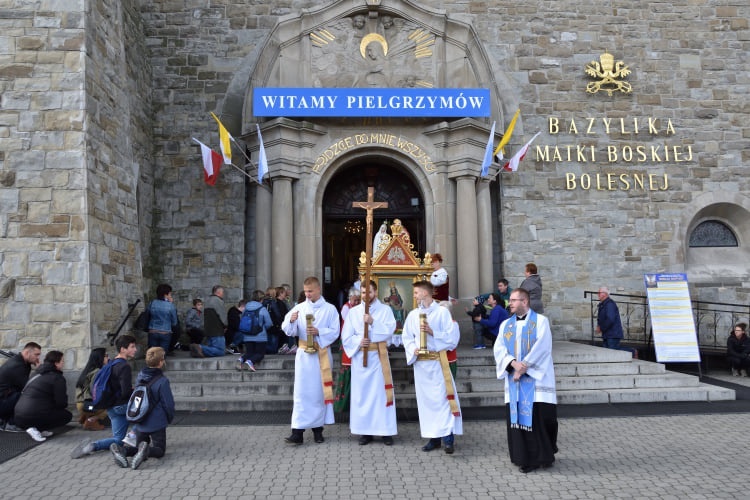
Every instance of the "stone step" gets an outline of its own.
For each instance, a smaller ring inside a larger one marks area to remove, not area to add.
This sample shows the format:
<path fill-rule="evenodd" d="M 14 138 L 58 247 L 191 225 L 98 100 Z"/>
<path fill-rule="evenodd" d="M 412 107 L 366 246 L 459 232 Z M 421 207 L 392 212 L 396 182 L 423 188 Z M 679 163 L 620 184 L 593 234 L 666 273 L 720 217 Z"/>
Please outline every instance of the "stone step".
<path fill-rule="evenodd" d="M 217 371 L 216 374 L 227 374 L 226 380 L 207 380 L 188 382 L 175 381 L 175 377 L 170 377 L 172 389 L 175 397 L 189 397 L 229 395 L 278 394 L 293 395 L 293 373 L 276 370 L 272 371 L 259 371 L 254 373 L 244 372 L 225 372 Z M 700 385 L 698 377 L 674 373 L 667 373 L 658 377 L 647 375 L 629 375 L 586 377 L 557 377 L 556 384 L 558 393 L 565 391 L 619 389 L 693 387 Z M 503 384 L 495 378 L 481 378 L 465 379 L 458 377 L 456 382 L 459 394 L 482 392 L 502 391 Z M 412 377 L 408 380 L 394 378 L 394 385 L 397 394 L 414 394 L 415 390 Z"/>
<path fill-rule="evenodd" d="M 570 342 L 554 342 L 553 347 L 557 382 L 558 400 L 560 404 L 596 404 L 671 401 L 713 401 L 735 399 L 734 391 L 700 383 L 697 377 L 667 371 L 663 364 L 631 359 L 630 353 Z M 268 355 L 254 372 L 236 370 L 238 355 L 196 359 L 181 353 L 168 359 L 168 372 L 178 409 L 197 411 L 291 411 L 294 379 L 294 355 Z M 491 349 L 478 350 L 459 348 L 457 381 L 458 393 L 464 407 L 503 406 L 503 386 L 496 378 L 494 360 Z M 397 407 L 416 408 L 412 367 L 407 366 L 403 351 L 393 351 L 389 353 L 394 380 Z M 334 377 L 338 374 L 340 367 L 340 354 L 334 354 Z"/>
<path fill-rule="evenodd" d="M 558 391 L 558 403 L 569 405 L 669 402 L 684 401 L 718 401 L 735 399 L 735 392 L 731 390 L 704 384 L 693 387 L 622 389 L 602 390 L 589 389 L 562 391 Z M 262 397 L 221 395 L 221 396 L 187 397 L 175 398 L 177 409 L 183 411 L 287 411 L 292 412 L 292 400 L 290 395 L 266 395 Z M 502 391 L 476 391 L 459 395 L 462 407 L 500 407 L 504 405 L 504 395 Z M 396 392 L 396 408 L 416 409 L 416 398 L 413 394 Z"/>

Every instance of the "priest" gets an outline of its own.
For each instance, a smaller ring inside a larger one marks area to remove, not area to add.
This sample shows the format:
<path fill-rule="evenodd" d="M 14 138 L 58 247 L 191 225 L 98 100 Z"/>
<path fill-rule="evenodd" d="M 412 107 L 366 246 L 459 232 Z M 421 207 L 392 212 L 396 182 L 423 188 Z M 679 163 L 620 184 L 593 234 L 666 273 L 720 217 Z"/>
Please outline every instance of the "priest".
<path fill-rule="evenodd" d="M 392 375 L 388 355 L 388 346 L 396 327 L 396 320 L 390 307 L 380 302 L 377 297 L 377 284 L 371 280 L 368 287 L 362 287 L 362 302 L 350 310 L 342 330 L 342 345 L 346 353 L 352 359 L 351 368 L 350 426 L 351 434 L 360 434 L 359 445 L 366 445 L 373 441 L 373 436 L 381 436 L 385 445 L 393 445 L 393 436 L 397 434 L 397 427 Z M 368 326 L 368 337 L 364 336 L 365 322 Z M 368 356 L 367 366 L 363 366 L 363 356 Z M 369 313 L 365 313 L 365 303 L 369 303 Z"/>
<path fill-rule="evenodd" d="M 299 445 L 303 443 L 303 434 L 305 429 L 312 429 L 315 443 L 324 443 L 323 430 L 324 424 L 334 424 L 333 397 L 332 360 L 329 347 L 338 337 L 340 332 L 338 311 L 322 297 L 320 282 L 316 277 L 309 277 L 304 280 L 303 289 L 306 300 L 293 308 L 286 314 L 281 327 L 287 336 L 299 338 L 299 345 L 296 353 L 292 421 L 292 434 L 284 440 L 288 443 Z"/>
<path fill-rule="evenodd" d="M 557 451 L 558 421 L 557 423 L 555 376 L 552 355 L 552 338 L 548 319 L 529 308 L 530 295 L 523 287 L 512 291 L 510 299 L 510 311 L 513 315 L 501 324 L 498 337 L 494 345 L 497 377 L 504 380 L 506 406 L 508 410 L 507 427 L 507 437 L 511 462 L 518 466 L 523 474 L 539 468 L 552 467 Z"/>
<path fill-rule="evenodd" d="M 444 444 L 444 452 L 451 455 L 454 451 L 454 435 L 462 435 L 462 420 L 459 401 L 454 379 L 449 368 L 447 353 L 458 345 L 460 335 L 454 324 L 450 311 L 433 299 L 434 286 L 428 281 L 414 282 L 414 298 L 419 306 L 409 313 L 405 322 L 402 335 L 407 364 L 413 366 L 421 435 L 429 440 L 421 449 L 426 452 L 439 448 Z"/>

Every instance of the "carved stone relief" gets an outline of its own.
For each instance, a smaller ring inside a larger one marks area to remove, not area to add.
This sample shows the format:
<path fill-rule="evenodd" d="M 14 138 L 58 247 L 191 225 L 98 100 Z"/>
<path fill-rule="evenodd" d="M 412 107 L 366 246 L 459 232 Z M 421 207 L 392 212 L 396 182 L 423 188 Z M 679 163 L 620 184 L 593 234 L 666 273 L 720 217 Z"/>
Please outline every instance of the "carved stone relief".
<path fill-rule="evenodd" d="M 383 15 L 372 18 L 360 14 L 334 21 L 310 34 L 311 54 L 310 70 L 314 87 L 435 87 L 437 80 L 437 67 L 434 54 L 437 39 L 434 34 L 412 22 L 396 16 Z"/>

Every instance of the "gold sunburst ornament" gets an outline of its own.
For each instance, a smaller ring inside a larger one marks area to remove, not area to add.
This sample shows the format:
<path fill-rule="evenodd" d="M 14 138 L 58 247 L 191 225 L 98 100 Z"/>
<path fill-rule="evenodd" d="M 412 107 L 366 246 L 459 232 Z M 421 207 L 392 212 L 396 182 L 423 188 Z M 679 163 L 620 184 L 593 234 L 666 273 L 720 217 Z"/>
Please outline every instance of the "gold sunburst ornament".
<path fill-rule="evenodd" d="M 605 51 L 600 57 L 600 61 L 593 61 L 586 65 L 585 70 L 586 74 L 600 80 L 587 84 L 586 92 L 594 94 L 601 90 L 606 91 L 609 96 L 612 96 L 613 92 L 618 91 L 628 94 L 632 92 L 632 88 L 631 84 L 620 79 L 627 77 L 631 72 L 627 65 L 622 61 L 614 62 L 614 56 Z"/>

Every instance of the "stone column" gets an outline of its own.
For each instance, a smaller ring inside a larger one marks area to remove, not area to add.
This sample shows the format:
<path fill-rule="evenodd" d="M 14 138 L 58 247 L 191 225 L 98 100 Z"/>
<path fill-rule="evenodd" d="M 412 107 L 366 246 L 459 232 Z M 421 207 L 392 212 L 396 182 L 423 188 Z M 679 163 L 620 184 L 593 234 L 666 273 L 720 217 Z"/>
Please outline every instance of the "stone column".
<path fill-rule="evenodd" d="M 292 195 L 292 179 L 287 177 L 273 178 L 273 199 L 271 209 L 271 249 L 272 253 L 271 286 L 278 286 L 283 283 L 293 283 L 293 216 L 291 208 L 293 204 Z"/>
<path fill-rule="evenodd" d="M 255 229 L 255 240 L 256 248 L 255 252 L 256 288 L 264 290 L 272 284 L 271 277 L 271 265 L 273 258 L 271 251 L 271 235 L 272 217 L 270 207 L 272 207 L 272 196 L 270 192 L 266 187 L 256 186 Z"/>
<path fill-rule="evenodd" d="M 479 293 L 485 293 L 495 290 L 493 273 L 492 222 L 490 187 L 490 180 L 485 180 L 479 179 L 476 186 L 477 200 L 478 253 L 479 271 Z"/>
<path fill-rule="evenodd" d="M 456 179 L 457 186 L 456 193 L 456 206 L 457 222 L 456 227 L 457 253 L 456 263 L 458 283 L 457 298 L 462 299 L 475 296 L 479 291 L 479 255 L 478 248 L 477 199 L 474 176 L 461 176 Z"/>
<path fill-rule="evenodd" d="M 318 178 L 308 175 L 299 179 L 294 185 L 293 193 L 294 203 L 294 236 L 293 240 L 294 250 L 294 280 L 293 285 L 295 293 L 300 292 L 304 278 L 315 275 L 322 281 L 320 265 L 321 241 L 320 235 L 322 227 L 316 215 L 322 214 L 322 208 L 312 206 L 315 197 Z"/>

